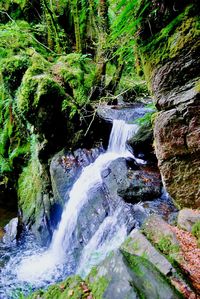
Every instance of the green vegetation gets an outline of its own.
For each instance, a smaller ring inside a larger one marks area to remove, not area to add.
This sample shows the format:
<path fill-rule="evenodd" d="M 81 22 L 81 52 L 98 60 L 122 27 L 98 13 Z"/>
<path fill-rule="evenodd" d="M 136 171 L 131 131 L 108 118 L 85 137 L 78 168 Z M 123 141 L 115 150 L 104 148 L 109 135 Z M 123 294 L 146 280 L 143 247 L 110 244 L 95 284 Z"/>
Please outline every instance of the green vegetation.
<path fill-rule="evenodd" d="M 42 185 L 43 185 L 41 176 L 42 172 L 41 165 L 39 161 L 37 156 L 38 152 L 36 140 L 35 136 L 34 135 L 32 142 L 32 150 L 31 148 L 32 155 L 29 164 L 23 169 L 21 174 L 19 178 L 18 185 L 19 206 L 22 208 L 23 214 L 23 221 L 26 222 L 30 221 L 31 216 L 35 218 L 33 220 L 37 218 L 35 214 L 37 213 L 37 210 L 39 210 L 41 205 L 41 197 Z"/>
<path fill-rule="evenodd" d="M 31 1 L 25 0 L 2 0 L 0 4 L 0 164 L 0 185 L 6 186 L 8 182 L 17 190 L 19 207 L 22 212 L 22 223 L 30 226 L 36 222 L 44 210 L 44 194 L 52 197 L 48 170 L 50 158 L 64 147 L 68 150 L 81 145 L 84 133 L 94 134 L 90 126 L 94 119 L 96 103 L 105 102 L 111 103 L 113 99 L 121 98 L 128 103 L 140 101 L 152 92 L 152 77 L 157 68 L 177 59 L 181 53 L 183 58 L 187 48 L 193 53 L 198 50 L 200 31 L 197 1 L 186 1 L 182 4 L 172 1 L 128 0 L 103 0 L 99 1 L 89 0 L 73 1 L 55 0 L 50 1 L 44 0 Z M 34 298 L 84 298 L 80 277 L 75 277 L 50 288 L 46 293 L 40 290 Z M 157 113 L 153 110 L 137 121 L 141 128 L 132 140 L 134 145 L 143 143 L 143 147 L 153 142 L 152 126 Z M 165 254 L 174 259 L 180 249 L 171 243 L 170 237 L 160 237 L 157 247 Z M 95 298 L 101 298 L 109 282 L 102 276 L 94 283 L 86 282 Z M 138 261 L 130 258 L 131 268 L 142 277 Z M 199 223 L 195 223 L 192 232 L 200 244 Z M 200 89 L 199 80 L 194 88 L 197 93 Z M 148 281 L 145 286 L 148 290 Z"/>
<path fill-rule="evenodd" d="M 51 286 L 46 290 L 39 290 L 26 297 L 27 299 L 35 299 L 39 298 L 44 299 L 79 299 L 81 298 L 86 299 L 89 295 L 92 298 L 98 299 L 102 299 L 106 288 L 108 284 L 108 281 L 103 277 L 99 277 L 99 279 L 96 279 L 96 273 L 97 275 L 96 268 L 93 268 L 90 274 L 90 276 L 91 276 L 95 277 L 95 282 L 93 283 L 89 282 L 87 278 L 85 281 L 78 276 L 73 276 L 69 277 L 64 281 L 57 284 Z M 25 298 L 25 296 L 21 293 L 20 293 L 20 297 L 16 297 L 21 299 Z"/>
<path fill-rule="evenodd" d="M 93 295 L 94 295 L 94 298 L 99 299 L 103 298 L 103 295 L 109 283 L 109 280 L 103 276 L 97 276 L 97 268 L 95 267 L 93 267 L 88 276 L 88 278 L 86 278 L 86 281 L 90 287 Z"/>
<path fill-rule="evenodd" d="M 58 284 L 49 287 L 46 291 L 42 290 L 40 290 L 27 297 L 27 299 L 35 299 L 39 298 L 46 299 L 53 299 L 51 298 L 60 299 L 72 299 L 87 298 L 83 291 L 81 287 L 81 283 L 83 283 L 82 279 L 78 276 L 73 276 L 68 278 L 64 281 Z"/>
<path fill-rule="evenodd" d="M 200 221 L 197 221 L 192 227 L 192 231 L 193 237 L 194 235 L 197 239 L 198 246 L 200 247 Z"/>
<path fill-rule="evenodd" d="M 175 289 L 171 284 L 170 280 L 161 273 L 146 257 L 142 257 L 135 255 L 129 253 L 124 250 L 121 251 L 123 255 L 126 263 L 130 270 L 132 278 L 131 284 L 136 290 L 140 298 L 164 298 L 163 296 L 170 298 L 182 298 L 181 294 L 175 290 Z"/>
<path fill-rule="evenodd" d="M 173 262 L 173 261 L 177 259 L 180 249 L 178 244 L 174 244 L 172 241 L 170 236 L 164 236 L 162 237 L 161 237 L 156 245 L 157 247 L 160 251 L 168 256 L 169 260 Z"/>

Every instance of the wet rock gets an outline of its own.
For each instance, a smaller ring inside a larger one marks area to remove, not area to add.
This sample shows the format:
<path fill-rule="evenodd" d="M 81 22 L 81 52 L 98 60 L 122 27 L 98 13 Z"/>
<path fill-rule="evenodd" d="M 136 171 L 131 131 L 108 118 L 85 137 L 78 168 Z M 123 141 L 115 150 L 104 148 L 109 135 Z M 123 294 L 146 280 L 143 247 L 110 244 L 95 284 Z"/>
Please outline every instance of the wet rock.
<path fill-rule="evenodd" d="M 144 258 L 150 261 L 159 271 L 165 275 L 169 275 L 168 276 L 172 274 L 172 271 L 175 271 L 169 261 L 155 249 L 147 239 L 138 229 L 134 229 L 129 235 L 125 242 L 121 245 L 121 249 L 124 251 L 129 252 L 130 254 L 139 256 Z"/>
<path fill-rule="evenodd" d="M 200 211 L 198 210 L 186 209 L 182 209 L 178 214 L 177 225 L 182 229 L 186 230 L 190 232 L 192 231 L 192 226 L 198 221 L 200 221 Z"/>
<path fill-rule="evenodd" d="M 129 272 L 131 276 L 131 283 L 137 290 L 139 296 L 145 298 L 150 299 L 154 298 L 167 299 L 165 298 L 173 299 L 177 298 L 177 299 L 182 297 L 179 292 L 174 289 L 174 288 L 155 266 L 151 262 L 144 258 L 136 255 L 133 255 L 125 251 L 122 251 L 125 261 L 125 262 L 129 268 Z"/>
<path fill-rule="evenodd" d="M 100 226 L 103 223 L 107 216 L 111 216 L 117 208 L 121 208 L 121 212 L 117 219 L 116 226 L 126 224 L 128 232 L 136 225 L 136 220 L 135 220 L 133 207 L 127 204 L 121 199 L 117 193 L 117 189 L 124 177 L 127 173 L 127 168 L 126 161 L 124 158 L 120 158 L 115 161 L 111 162 L 107 169 L 102 172 L 102 183 L 97 188 L 91 189 L 88 195 L 87 201 L 84 205 L 84 208 L 80 212 L 77 222 L 76 228 L 74 233 L 72 237 L 73 239 L 71 243 L 70 249 L 74 258 L 74 266 L 75 268 L 78 260 L 79 260 L 83 247 L 86 246 Z M 102 238 L 106 238 L 108 232 L 106 232 Z"/>
<path fill-rule="evenodd" d="M 99 154 L 103 152 L 103 148 L 95 148 L 91 150 L 81 149 L 76 150 L 74 153 L 68 152 L 64 149 L 55 155 L 51 161 L 50 168 L 51 179 L 54 198 L 53 203 L 50 210 L 51 216 L 51 222 L 55 228 L 60 219 L 63 207 L 65 203 L 69 198 L 69 192 L 74 183 L 79 176 L 83 168 L 88 165 L 92 162 L 97 158 Z"/>
<path fill-rule="evenodd" d="M 127 202 L 134 203 L 142 201 L 155 199 L 161 195 L 161 189 L 162 185 L 161 181 L 160 174 L 152 169 L 146 170 L 139 170 L 133 171 L 129 169 L 128 172 L 127 176 L 123 181 L 118 188 L 118 194 Z"/>
<path fill-rule="evenodd" d="M 103 148 L 96 148 L 91 150 L 81 149 L 77 150 L 73 153 L 68 152 L 64 149 L 55 155 L 51 161 L 50 167 L 50 171 L 53 191 L 54 197 L 55 202 L 59 202 L 63 205 L 67 198 L 67 192 L 69 191 L 73 184 L 80 174 L 83 167 L 87 166 L 97 158 L 99 154 L 103 152 Z"/>
<path fill-rule="evenodd" d="M 133 281 L 128 268 L 125 264 L 123 259 L 123 255 L 118 251 L 116 253 L 112 253 L 94 270 L 89 274 L 88 279 L 91 286 L 96 285 L 96 291 L 99 292 L 101 291 L 101 295 L 97 298 L 105 298 L 109 299 L 112 298 L 119 299 L 123 298 L 140 299 L 136 291 L 130 282 Z M 101 286 L 103 281 L 103 287 Z"/>
<path fill-rule="evenodd" d="M 138 118 L 143 116 L 146 114 L 144 113 L 150 112 L 153 110 L 145 107 L 143 103 L 135 103 L 137 104 L 127 105 L 113 106 L 105 105 L 99 106 L 97 110 L 97 114 L 100 115 L 98 116 L 108 122 L 112 122 L 115 119 L 119 119 L 124 120 L 127 122 L 132 122 Z"/>
<path fill-rule="evenodd" d="M 158 244 L 162 243 L 162 241 L 168 240 L 169 242 L 169 247 L 171 243 L 173 245 L 177 245 L 179 244 L 175 234 L 172 230 L 168 223 L 163 220 L 162 218 L 157 215 L 154 214 L 154 215 L 149 216 L 147 220 L 144 223 L 142 227 L 144 233 L 154 244 Z"/>
<path fill-rule="evenodd" d="M 118 299 L 125 298 L 129 298 L 133 299 L 138 298 L 145 298 L 149 299 L 156 298 L 180 298 L 179 295 L 170 284 L 158 270 L 148 260 L 125 251 L 126 250 L 121 250 L 121 252 L 117 251 L 112 253 L 98 266 L 89 274 L 88 278 L 91 288 L 96 287 L 94 291 L 99 292 L 101 291 L 99 298 L 114 298 Z"/>
<path fill-rule="evenodd" d="M 4 231 L 5 229 L 5 233 L 3 237 L 3 242 L 6 243 L 10 243 L 16 240 L 17 235 L 18 219 L 17 217 L 10 220 L 10 222 L 5 226 Z"/>
<path fill-rule="evenodd" d="M 146 160 L 150 160 L 155 162 L 156 158 L 154 153 L 153 144 L 153 129 L 151 123 L 143 125 L 141 125 L 138 131 L 127 143 L 131 146 L 132 150 L 133 151 L 135 156 Z M 144 156 L 142 157 L 141 157 L 141 153 Z"/>

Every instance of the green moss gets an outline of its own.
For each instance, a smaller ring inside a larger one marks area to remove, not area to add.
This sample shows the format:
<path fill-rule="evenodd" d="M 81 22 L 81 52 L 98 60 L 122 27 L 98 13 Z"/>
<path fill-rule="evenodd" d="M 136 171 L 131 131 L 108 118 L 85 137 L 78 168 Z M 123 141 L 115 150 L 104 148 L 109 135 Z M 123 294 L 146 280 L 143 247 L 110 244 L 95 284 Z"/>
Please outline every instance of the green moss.
<path fill-rule="evenodd" d="M 88 86 L 88 79 L 86 82 L 85 78 L 85 74 L 89 73 L 91 69 L 90 66 L 91 65 L 90 60 L 87 56 L 75 53 L 72 53 L 65 56 L 60 57 L 57 61 L 57 62 L 52 68 L 53 73 L 60 78 L 61 81 L 66 88 L 66 92 L 70 92 L 67 89 L 67 84 L 68 84 L 72 91 L 74 100 L 76 104 L 80 106 L 84 105 L 87 101 L 87 95 L 89 88 L 91 85 Z"/>
<path fill-rule="evenodd" d="M 22 83 L 18 91 L 17 98 L 17 102 L 18 108 L 25 116 L 36 113 L 41 104 L 48 106 L 49 103 L 53 101 L 58 101 L 58 98 L 65 98 L 65 93 L 61 86 L 47 73 L 41 73 L 42 69 L 40 65 L 40 68 L 33 66 L 28 69 L 23 78 Z M 40 73 L 41 74 L 32 75 L 36 73 Z M 42 101 L 47 101 L 46 104 Z"/>
<path fill-rule="evenodd" d="M 41 198 L 42 186 L 43 184 L 41 176 L 42 170 L 41 165 L 38 159 L 37 154 L 37 143 L 36 138 L 34 135 L 32 138 L 32 156 L 29 163 L 27 167 L 24 168 L 19 178 L 18 183 L 18 189 L 19 205 L 21 208 L 23 212 L 23 219 L 26 224 L 33 216 L 35 220 L 37 212 L 40 208 L 41 202 L 40 204 Z"/>
<path fill-rule="evenodd" d="M 109 283 L 108 279 L 106 279 L 106 278 L 102 276 L 103 277 L 99 277 L 99 278 L 95 283 L 91 284 L 90 285 L 92 292 L 92 293 L 95 297 L 97 299 L 101 299 L 103 298 L 103 294 L 104 294 L 107 288 Z"/>
<path fill-rule="evenodd" d="M 19 85 L 20 85 L 22 77 L 29 65 L 29 60 L 28 56 L 20 55 L 16 55 L 5 59 L 2 59 L 0 66 L 4 82 L 4 83 L 8 89 L 12 92 L 16 90 Z"/>
<path fill-rule="evenodd" d="M 179 246 L 177 244 L 173 244 L 171 240 L 171 237 L 169 236 L 164 236 L 160 238 L 157 244 L 158 247 L 163 253 L 171 255 L 171 254 L 178 253 L 179 251 Z"/>
<path fill-rule="evenodd" d="M 151 78 L 153 75 L 153 73 L 158 65 L 162 65 L 168 61 L 172 59 L 176 59 L 179 55 L 189 48 L 195 50 L 199 45 L 200 30 L 199 25 L 200 20 L 199 16 L 193 16 L 194 5 L 186 6 L 186 9 L 156 34 L 152 36 L 144 42 L 140 44 L 139 49 L 139 53 L 140 53 L 145 76 L 148 84 L 149 89 L 151 90 Z"/>
<path fill-rule="evenodd" d="M 196 92 L 200 92 L 200 80 L 199 80 L 195 83 L 195 87 L 194 87 Z"/>
<path fill-rule="evenodd" d="M 200 221 L 197 221 L 192 227 L 192 231 L 193 237 L 194 235 L 197 239 L 198 245 L 200 248 Z"/>
<path fill-rule="evenodd" d="M 175 289 L 171 284 L 170 280 L 159 271 L 146 257 L 142 257 L 135 255 L 129 253 L 122 249 L 121 251 L 124 257 L 125 261 L 131 272 L 132 277 L 131 284 L 136 290 L 138 294 L 139 298 L 164 298 L 165 295 L 167 299 L 168 298 L 183 298 Z M 164 296 L 162 295 L 164 291 Z"/>
<path fill-rule="evenodd" d="M 109 284 L 109 280 L 105 277 L 104 276 L 100 276 L 98 275 L 98 271 L 96 267 L 93 267 L 87 279 L 86 280 L 88 284 L 91 289 L 92 293 L 93 294 L 95 299 L 102 299 L 105 292 Z"/>
<path fill-rule="evenodd" d="M 44 299 L 74 299 L 87 298 L 87 297 L 86 293 L 85 295 L 81 287 L 81 283 L 83 283 L 83 280 L 78 276 L 71 276 L 73 277 L 69 277 L 64 281 L 60 283 L 51 286 L 46 290 L 40 290 L 28 296 L 27 299 L 37 299 L 38 297 Z"/>

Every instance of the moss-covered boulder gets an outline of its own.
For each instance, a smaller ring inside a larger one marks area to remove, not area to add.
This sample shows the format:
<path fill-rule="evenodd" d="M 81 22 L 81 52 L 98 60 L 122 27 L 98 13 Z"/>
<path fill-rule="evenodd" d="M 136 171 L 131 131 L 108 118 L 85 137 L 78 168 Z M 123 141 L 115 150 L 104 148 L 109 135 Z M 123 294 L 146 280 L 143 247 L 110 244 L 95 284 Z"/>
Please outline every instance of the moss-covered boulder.
<path fill-rule="evenodd" d="M 94 268 L 88 276 L 88 280 L 91 287 L 93 293 L 97 299 L 105 298 L 109 299 L 112 297 L 117 299 L 126 298 L 138 299 L 139 298 L 136 291 L 132 285 L 130 284 L 131 278 L 130 274 L 127 267 L 124 263 L 123 256 L 118 250 L 116 253 L 111 253 L 98 267 Z"/>
<path fill-rule="evenodd" d="M 117 299 L 126 298 L 136 299 L 141 298 L 183 298 L 175 289 L 168 280 L 149 260 L 144 257 L 130 253 L 122 248 L 121 250 L 111 254 L 98 266 L 92 270 L 87 279 L 88 283 L 91 287 L 92 292 L 97 299 L 106 298 L 110 299 L 112 297 Z"/>
<path fill-rule="evenodd" d="M 155 10 L 155 2 L 149 3 L 148 9 L 141 14 L 145 14 L 149 13 L 146 20 L 145 17 L 141 25 L 143 29 L 138 42 L 143 64 L 144 72 L 150 87 L 156 98 L 156 106 L 161 111 L 157 116 L 154 129 L 155 149 L 163 179 L 165 186 L 177 205 L 180 207 L 199 207 L 200 203 L 199 198 L 199 183 L 198 181 L 200 165 L 199 155 L 200 151 L 200 143 L 199 100 L 200 96 L 199 83 L 199 75 L 200 49 L 199 6 L 197 1 L 185 1 L 181 6 L 176 0 L 171 3 L 159 3 L 160 9 Z M 152 25 L 149 32 L 148 23 Z"/>
<path fill-rule="evenodd" d="M 37 143 L 37 139 L 32 137 L 32 152 L 31 157 L 27 166 L 23 168 L 18 180 L 18 202 L 20 213 L 20 219 L 22 224 L 28 228 L 32 230 L 37 239 L 42 243 L 46 244 L 50 240 L 51 234 L 51 228 L 50 209 L 53 202 L 53 198 L 51 190 L 50 179 L 47 167 L 45 164 L 40 162 L 38 156 L 38 150 L 39 144 Z"/>
<path fill-rule="evenodd" d="M 165 254 L 173 261 L 178 261 L 181 259 L 180 252 L 179 243 L 177 239 L 175 234 L 169 224 L 166 222 L 160 217 L 156 215 L 150 215 L 143 224 L 142 228 L 144 233 L 147 237 L 159 250 Z"/>
<path fill-rule="evenodd" d="M 74 276 L 70 277 L 64 281 L 58 284 L 50 286 L 46 291 L 40 290 L 27 297 L 27 299 L 35 299 L 39 298 L 44 299 L 53 299 L 51 298 L 58 299 L 72 299 L 87 298 L 86 294 L 87 295 L 89 296 L 90 291 L 84 281 L 78 276 Z M 93 299 L 92 295 L 90 298 Z"/>

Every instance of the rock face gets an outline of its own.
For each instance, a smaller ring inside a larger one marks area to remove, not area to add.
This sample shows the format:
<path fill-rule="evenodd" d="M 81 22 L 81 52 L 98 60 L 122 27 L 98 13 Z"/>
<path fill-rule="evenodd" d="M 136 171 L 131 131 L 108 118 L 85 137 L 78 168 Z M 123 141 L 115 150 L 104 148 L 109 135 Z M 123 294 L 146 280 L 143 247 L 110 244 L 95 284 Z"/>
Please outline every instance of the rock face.
<path fill-rule="evenodd" d="M 144 66 L 145 74 L 150 82 L 151 88 L 157 99 L 156 102 L 157 107 L 160 111 L 155 121 L 154 133 L 156 154 L 159 162 L 159 166 L 165 186 L 177 205 L 180 207 L 191 207 L 196 208 L 200 206 L 200 191 L 199 187 L 200 167 L 200 101 L 200 73 L 199 69 L 200 57 L 200 44 L 199 42 L 200 32 L 197 25 L 199 21 L 199 7 L 197 2 L 186 1 L 182 8 L 174 1 L 176 11 L 172 12 L 170 4 L 164 3 L 159 12 L 154 16 L 151 14 L 152 19 L 157 17 L 157 26 L 162 23 L 161 28 L 156 28 L 159 32 L 153 36 L 153 41 L 148 51 L 144 57 L 147 61 Z M 177 23 L 172 23 L 167 14 L 171 11 L 171 15 L 176 14 L 178 19 Z M 164 30 L 169 31 L 167 41 L 163 39 L 163 34 Z M 159 22 L 159 17 L 163 14 L 164 23 Z M 142 37 L 146 42 L 149 37 Z"/>
<path fill-rule="evenodd" d="M 182 209 L 178 214 L 178 216 L 177 223 L 180 228 L 190 232 L 192 231 L 192 227 L 196 222 L 200 221 L 200 211 L 198 210 L 186 209 Z"/>
<path fill-rule="evenodd" d="M 134 299 L 141 298 L 182 298 L 173 287 L 164 277 L 163 273 L 167 273 L 171 271 L 172 268 L 169 262 L 157 252 L 141 233 L 137 231 L 132 234 L 125 242 L 122 246 L 120 250 L 112 253 L 94 270 L 88 276 L 89 283 L 93 289 L 94 284 L 97 288 L 93 290 L 101 294 L 96 298 L 115 298 L 117 299 L 126 298 Z M 159 266 L 158 269 L 151 263 L 160 257 Z M 149 256 L 145 255 L 148 250 Z M 102 282 L 104 283 L 102 288 Z M 162 272 L 159 271 L 161 268 Z M 145 250 L 143 247 L 144 244 Z"/>
<path fill-rule="evenodd" d="M 161 181 L 158 172 L 146 172 L 137 165 L 134 160 L 128 161 L 124 158 L 118 158 L 110 163 L 101 173 L 102 183 L 91 190 L 88 194 L 87 202 L 85 203 L 78 216 L 76 228 L 73 234 L 70 246 L 70 253 L 72 257 L 71 261 L 72 269 L 76 268 L 83 248 L 90 242 L 100 228 L 106 226 L 109 217 L 111 222 L 108 232 L 105 228 L 105 232 L 102 238 L 102 242 L 112 237 L 111 235 L 121 227 L 125 225 L 128 233 L 132 228 L 141 224 L 147 216 L 144 208 L 139 209 L 137 205 L 132 205 L 142 200 L 149 200 L 157 198 L 161 193 Z M 103 150 L 95 148 L 90 151 L 86 150 L 78 150 L 73 153 L 69 153 L 64 150 L 55 155 L 51 162 L 50 171 L 54 197 L 54 202 L 51 206 L 50 220 L 52 226 L 56 227 L 60 218 L 63 206 L 69 199 L 69 192 L 73 184 L 80 174 L 83 166 L 87 166 L 91 161 L 92 163 Z M 120 214 L 116 214 L 117 219 L 111 217 L 120 209 Z M 111 221 L 116 221 L 115 226 Z"/>
<path fill-rule="evenodd" d="M 146 238 L 138 229 L 133 229 L 126 241 L 122 244 L 121 249 L 131 254 L 141 256 L 139 257 L 144 257 L 150 261 L 153 265 L 157 267 L 159 271 L 165 275 L 171 276 L 172 271 L 175 271 L 169 261 L 156 250 Z"/>

